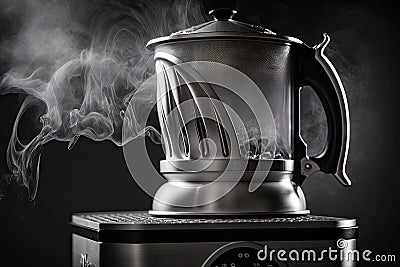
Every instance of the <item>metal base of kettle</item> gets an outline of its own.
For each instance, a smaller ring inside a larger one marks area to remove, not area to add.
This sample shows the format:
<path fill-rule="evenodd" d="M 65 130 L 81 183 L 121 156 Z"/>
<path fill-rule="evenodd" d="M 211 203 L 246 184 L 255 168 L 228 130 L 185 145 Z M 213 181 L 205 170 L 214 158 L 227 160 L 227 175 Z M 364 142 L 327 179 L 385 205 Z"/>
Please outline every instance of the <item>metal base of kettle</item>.
<path fill-rule="evenodd" d="M 293 183 L 292 160 L 266 160 L 257 162 L 262 165 L 259 172 L 267 176 L 260 175 L 256 190 L 251 190 L 252 182 L 254 186 L 253 176 L 256 171 L 256 166 L 251 162 L 244 171 L 239 174 L 237 170 L 244 161 L 231 162 L 232 166 L 227 171 L 225 162 L 216 162 L 199 172 L 183 171 L 188 169 L 185 162 L 162 162 L 161 166 L 163 175 L 168 181 L 159 188 L 155 196 L 150 214 L 156 216 L 180 216 L 184 217 L 225 216 L 292 216 L 309 214 L 306 205 L 305 197 L 301 188 Z M 224 176 L 216 179 L 224 171 Z M 266 168 L 270 171 L 265 172 Z"/>
<path fill-rule="evenodd" d="M 169 182 L 159 189 L 153 202 L 152 210 L 149 213 L 156 216 L 188 216 L 192 217 L 201 216 L 279 216 L 305 215 L 310 213 L 307 209 L 304 195 L 300 187 L 293 186 L 289 178 L 285 178 L 280 182 L 268 182 L 264 183 L 253 193 L 248 192 L 248 188 L 249 184 L 245 182 L 239 182 L 231 191 L 221 198 L 205 205 L 190 207 L 183 207 L 189 202 L 195 203 L 199 200 L 198 195 L 194 194 L 192 190 L 182 190 L 179 195 L 173 192 L 173 188 L 169 187 Z M 226 182 L 213 183 L 213 192 L 216 193 L 223 190 L 224 187 L 228 186 Z M 189 189 L 192 185 L 187 183 L 186 185 Z M 169 203 L 174 202 L 175 206 L 164 203 Z M 160 199 L 166 201 L 161 203 Z M 182 205 L 178 206 L 180 202 Z"/>
<path fill-rule="evenodd" d="M 291 217 L 308 215 L 310 214 L 310 210 L 297 211 L 293 212 L 277 213 L 255 213 L 257 212 L 249 213 L 245 212 L 237 213 L 219 213 L 189 212 L 174 212 L 150 210 L 148 212 L 151 216 L 157 217 L 180 218 L 223 218 L 227 219 L 232 218 L 261 218 L 284 217 Z"/>

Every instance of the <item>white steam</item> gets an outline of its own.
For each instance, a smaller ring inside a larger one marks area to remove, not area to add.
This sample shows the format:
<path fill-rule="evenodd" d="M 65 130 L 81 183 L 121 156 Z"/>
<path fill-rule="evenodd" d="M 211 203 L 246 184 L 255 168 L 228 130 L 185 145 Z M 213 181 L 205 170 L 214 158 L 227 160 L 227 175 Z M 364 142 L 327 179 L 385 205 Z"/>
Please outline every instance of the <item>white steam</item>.
<path fill-rule="evenodd" d="M 71 149 L 81 135 L 97 141 L 109 140 L 120 146 L 129 141 L 122 138 L 122 126 L 129 101 L 133 100 L 138 112 L 153 108 L 156 100 L 156 86 L 139 90 L 141 84 L 154 73 L 153 54 L 145 46 L 146 42 L 153 38 L 165 35 L 188 26 L 202 22 L 201 9 L 200 4 L 189 1 L 176 1 L 168 3 L 156 2 L 150 3 L 139 1 L 70 1 L 40 0 L 0 1 L 1 5 L 7 13 L 18 20 L 18 36 L 3 44 L 0 51 L 12 61 L 9 71 L 3 75 L 0 85 L 0 94 L 15 93 L 23 93 L 28 95 L 21 107 L 15 122 L 7 153 L 7 162 L 11 175 L 7 182 L 14 182 L 27 188 L 31 200 L 36 197 L 41 147 L 51 140 L 66 141 Z M 45 105 L 45 113 L 40 116 L 41 131 L 25 145 L 19 140 L 17 131 L 22 116 L 32 107 Z M 130 139 L 147 133 L 154 139 L 159 139 L 159 133 L 153 128 L 146 126 L 146 119 L 138 114 L 132 114 L 129 126 Z"/>

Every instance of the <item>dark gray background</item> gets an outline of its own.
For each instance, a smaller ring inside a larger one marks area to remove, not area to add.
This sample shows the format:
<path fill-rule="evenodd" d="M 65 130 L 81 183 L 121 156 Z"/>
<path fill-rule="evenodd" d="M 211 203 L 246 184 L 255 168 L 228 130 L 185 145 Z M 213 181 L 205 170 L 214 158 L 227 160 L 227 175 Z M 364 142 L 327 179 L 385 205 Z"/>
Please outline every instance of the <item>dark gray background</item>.
<path fill-rule="evenodd" d="M 394 7 L 383 1 L 358 2 L 352 1 L 259 1 L 255 2 L 241 1 L 234 3 L 223 1 L 205 1 L 205 10 L 228 5 L 235 6 L 239 11 L 237 19 L 267 26 L 278 32 L 297 36 L 309 44 L 316 44 L 322 40 L 322 32 L 329 32 L 333 38 L 330 55 L 344 81 L 349 97 L 353 131 L 347 172 L 355 184 L 350 188 L 343 188 L 327 175 L 318 174 L 311 177 L 304 186 L 307 195 L 309 208 L 316 214 L 357 217 L 360 228 L 359 248 L 372 250 L 376 253 L 396 254 L 399 261 L 398 244 L 398 197 L 399 183 L 398 153 L 399 149 L 398 104 L 400 97 L 398 78 L 399 41 L 396 25 L 398 13 Z M 144 210 L 150 207 L 151 199 L 140 190 L 131 177 L 124 161 L 122 149 L 109 142 L 93 142 L 82 137 L 72 151 L 68 151 L 66 143 L 52 142 L 46 145 L 43 151 L 38 195 L 34 204 L 19 200 L 19 193 L 10 189 L 6 198 L 0 201 L 0 266 L 69 266 L 71 252 L 69 220 L 72 213 L 80 211 L 124 210 Z M 5 154 L 13 123 L 23 96 L 7 95 L 0 98 L 0 173 L 6 172 Z M 9 26 L 15 22 L 14 18 L 0 17 L 0 40 L 4 41 L 7 35 L 14 34 Z M 5 71 L 9 62 L 3 61 L 0 67 L 1 72 Z M 31 132 L 31 126 L 27 123 L 21 132 Z M 153 146 L 154 154 L 159 156 L 160 149 Z M 396 264 L 383 263 L 378 266 L 396 266 Z"/>

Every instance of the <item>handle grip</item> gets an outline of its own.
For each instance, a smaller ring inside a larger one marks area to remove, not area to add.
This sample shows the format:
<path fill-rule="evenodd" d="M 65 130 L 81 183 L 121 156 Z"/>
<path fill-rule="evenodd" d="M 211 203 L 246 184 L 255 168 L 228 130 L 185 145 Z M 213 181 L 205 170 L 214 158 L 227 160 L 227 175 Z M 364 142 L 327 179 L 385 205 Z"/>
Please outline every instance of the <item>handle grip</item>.
<path fill-rule="evenodd" d="M 349 114 L 347 100 L 343 85 L 334 67 L 324 53 L 324 51 L 330 41 L 330 37 L 324 33 L 324 40 L 318 45 L 312 48 L 306 47 L 306 54 L 302 61 L 302 86 L 311 86 L 319 97 L 326 113 L 328 129 L 327 142 L 321 153 L 314 157 L 307 157 L 302 160 L 302 174 L 307 176 L 318 170 L 331 174 L 344 186 L 351 186 L 351 181 L 347 175 L 345 170 L 349 146 L 350 131 L 349 118 Z"/>

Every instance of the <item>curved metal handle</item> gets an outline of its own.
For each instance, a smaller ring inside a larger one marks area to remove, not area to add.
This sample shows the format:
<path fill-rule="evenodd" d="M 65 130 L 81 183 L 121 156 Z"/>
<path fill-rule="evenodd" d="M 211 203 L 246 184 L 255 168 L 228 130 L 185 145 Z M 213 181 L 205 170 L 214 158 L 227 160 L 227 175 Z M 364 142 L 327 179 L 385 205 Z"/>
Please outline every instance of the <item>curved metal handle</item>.
<path fill-rule="evenodd" d="M 328 139 L 323 150 L 319 155 L 309 158 L 307 157 L 302 160 L 302 174 L 307 176 L 318 170 L 331 174 L 344 186 L 351 186 L 351 181 L 347 175 L 345 170 L 349 146 L 350 131 L 348 106 L 345 92 L 341 81 L 336 70 L 328 58 L 324 55 L 324 51 L 330 41 L 330 37 L 324 33 L 324 40 L 318 45 L 311 49 L 307 47 L 307 51 L 302 63 L 303 86 L 309 85 L 313 88 L 319 97 L 326 113 L 328 128 Z"/>

